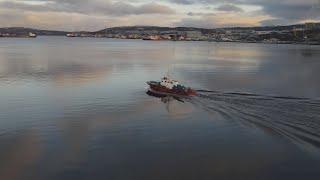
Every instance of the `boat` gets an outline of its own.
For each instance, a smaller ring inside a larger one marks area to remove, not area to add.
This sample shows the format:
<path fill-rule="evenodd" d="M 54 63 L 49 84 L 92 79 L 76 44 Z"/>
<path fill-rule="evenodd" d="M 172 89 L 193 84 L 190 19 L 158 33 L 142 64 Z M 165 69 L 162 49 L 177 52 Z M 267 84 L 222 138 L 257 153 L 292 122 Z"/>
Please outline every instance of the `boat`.
<path fill-rule="evenodd" d="M 28 37 L 32 38 L 36 38 L 37 36 L 37 34 L 30 32 L 28 33 Z"/>
<path fill-rule="evenodd" d="M 172 80 L 166 77 L 163 77 L 160 82 L 158 81 L 148 81 L 147 84 L 148 84 L 150 88 L 149 90 L 155 93 L 160 94 L 172 95 L 181 96 L 193 96 L 197 95 L 197 92 L 194 90 L 188 87 L 186 87 L 180 84 L 178 81 Z"/>
<path fill-rule="evenodd" d="M 77 34 L 73 33 L 70 33 L 66 34 L 66 37 L 77 37 Z"/>

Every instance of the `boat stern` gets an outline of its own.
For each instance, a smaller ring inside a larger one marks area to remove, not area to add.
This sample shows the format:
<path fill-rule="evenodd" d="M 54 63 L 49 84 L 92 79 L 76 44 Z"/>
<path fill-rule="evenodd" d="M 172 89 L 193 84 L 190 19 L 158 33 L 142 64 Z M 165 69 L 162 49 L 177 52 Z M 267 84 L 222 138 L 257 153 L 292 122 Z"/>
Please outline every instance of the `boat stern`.
<path fill-rule="evenodd" d="M 196 96 L 197 95 L 197 91 L 194 90 L 190 88 L 188 88 L 187 92 L 188 96 Z"/>

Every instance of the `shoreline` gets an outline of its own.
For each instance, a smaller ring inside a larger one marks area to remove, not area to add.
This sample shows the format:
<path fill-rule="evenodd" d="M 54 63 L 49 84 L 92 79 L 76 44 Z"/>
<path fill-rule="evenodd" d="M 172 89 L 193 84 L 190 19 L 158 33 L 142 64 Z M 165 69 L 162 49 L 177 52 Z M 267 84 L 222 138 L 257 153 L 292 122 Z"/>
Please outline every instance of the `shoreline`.
<path fill-rule="evenodd" d="M 157 40 L 144 39 L 136 38 L 138 39 L 130 38 L 118 38 L 98 37 L 87 36 L 79 37 L 68 37 L 60 35 L 40 35 L 36 37 L 24 36 L 19 36 L 1 37 L 0 35 L 0 39 L 24 39 L 35 39 L 38 37 L 64 37 L 72 39 L 75 38 L 82 38 L 103 39 L 113 39 L 132 40 L 151 41 L 162 41 L 181 42 L 199 42 L 199 41 L 203 42 L 230 43 L 242 43 L 261 44 L 282 44 L 301 45 L 305 45 L 320 46 L 320 42 L 313 41 L 311 42 L 303 42 L 287 41 L 273 42 L 253 41 L 228 41 L 208 40 L 167 40 L 163 39 Z"/>

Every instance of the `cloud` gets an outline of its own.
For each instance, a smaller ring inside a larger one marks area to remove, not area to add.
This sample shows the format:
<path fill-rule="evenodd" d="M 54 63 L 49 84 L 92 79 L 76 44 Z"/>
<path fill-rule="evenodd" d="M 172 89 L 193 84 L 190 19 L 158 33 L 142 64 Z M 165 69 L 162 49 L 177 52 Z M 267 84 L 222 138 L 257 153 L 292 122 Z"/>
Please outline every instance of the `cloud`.
<path fill-rule="evenodd" d="M 216 4 L 227 3 L 231 3 L 238 2 L 238 3 L 242 0 L 168 0 L 171 2 L 178 4 L 207 4 L 205 5 L 212 4 Z"/>
<path fill-rule="evenodd" d="M 288 1 L 278 2 L 271 1 L 270 3 L 264 2 L 259 4 L 263 7 L 263 10 L 265 13 L 278 18 L 292 20 L 299 20 L 303 19 L 308 18 L 312 15 L 312 18 L 319 17 L 320 15 L 319 6 L 316 5 L 318 4 L 312 4 L 313 0 L 308 0 L 310 1 L 305 1 L 304 3 L 293 1 L 289 3 Z"/>
<path fill-rule="evenodd" d="M 91 1 L 85 0 L 77 0 L 79 1 L 71 0 L 54 0 L 52 1 L 36 1 L 44 3 L 37 3 L 39 4 L 29 3 L 32 1 L 8 1 L 0 2 L 0 7 L 8 9 L 16 9 L 28 11 L 45 12 L 62 12 L 75 13 L 88 14 L 86 15 L 93 14 L 112 15 L 119 16 L 127 15 L 152 14 L 174 14 L 175 10 L 167 6 L 156 3 L 147 3 L 140 5 L 133 5 L 129 3 L 121 2 L 116 2 L 96 0 Z"/>
<path fill-rule="evenodd" d="M 7 0 L 3 1 L 0 0 L 0 22 L 1 26 L 22 26 L 46 29 L 69 30 L 98 30 L 103 28 L 112 26 L 133 25 L 139 24 L 144 25 L 152 24 L 155 25 L 168 25 L 173 20 L 175 20 L 174 14 L 176 13 L 174 9 L 166 5 L 151 2 L 133 3 L 130 1 L 123 2 L 106 0 L 52 0 L 48 1 L 44 0 L 15 0 L 11 1 Z M 165 16 L 166 18 L 159 16 Z"/>
<path fill-rule="evenodd" d="M 213 27 L 247 25 L 247 26 L 266 25 L 277 25 L 292 24 L 302 22 L 309 20 L 320 20 L 320 0 L 226 0 L 164 0 L 160 1 L 146 0 L 0 0 L 0 22 L 1 26 L 10 26 L 14 25 L 34 27 L 55 28 L 70 29 L 71 27 L 83 29 L 92 29 L 96 26 L 95 30 L 107 26 L 136 25 L 157 25 L 172 26 L 181 25 L 186 26 Z"/>
<path fill-rule="evenodd" d="M 170 1 L 178 4 L 182 4 L 186 5 L 187 4 L 188 5 L 193 4 L 196 2 L 193 0 L 172 0 Z"/>
<path fill-rule="evenodd" d="M 133 14 L 175 14 L 175 10 L 174 10 L 171 8 L 164 5 L 160 5 L 155 3 L 148 3 L 150 4 L 145 4 L 137 8 L 132 8 L 134 9 Z"/>
<path fill-rule="evenodd" d="M 232 4 L 223 4 L 216 8 L 216 10 L 220 11 L 233 12 L 243 12 L 245 11 L 241 8 Z"/>
<path fill-rule="evenodd" d="M 240 16 L 236 14 L 227 14 L 223 13 L 219 14 L 206 14 L 204 13 L 199 17 L 184 18 L 174 24 L 177 26 L 192 27 L 212 28 L 223 27 L 235 27 L 254 26 L 258 26 L 261 21 L 265 20 L 266 16 L 254 16 L 250 17 L 246 16 Z"/>
<path fill-rule="evenodd" d="M 2 26 L 10 27 L 13 26 L 23 26 L 25 21 L 27 20 L 25 16 L 22 12 L 18 11 L 6 10 L 1 10 L 0 13 L 0 24 L 2 24 Z"/>
<path fill-rule="evenodd" d="M 179 4 L 191 4 L 214 5 L 218 5 L 217 10 L 230 11 L 239 12 L 240 9 L 237 9 L 236 5 L 259 6 L 265 14 L 270 16 L 274 18 L 288 20 L 296 20 L 296 21 L 308 18 L 312 18 L 315 19 L 320 17 L 320 0 L 280 0 L 282 1 L 276 0 L 186 0 L 169 0 L 172 2 Z M 227 5 L 224 4 L 227 3 Z"/>
<path fill-rule="evenodd" d="M 318 2 L 315 0 L 309 0 L 301 1 L 293 0 L 289 1 L 287 0 L 286 0 L 278 2 L 274 1 L 268 2 L 270 3 L 264 2 L 259 4 L 263 7 L 262 12 L 272 17 L 270 19 L 262 21 L 261 22 L 262 25 L 285 25 L 299 23 L 308 20 L 314 21 L 316 20 L 320 20 L 320 1 Z"/>
<path fill-rule="evenodd" d="M 201 13 L 188 12 L 187 15 L 190 16 L 214 16 L 217 14 L 215 13 L 203 13 L 199 12 Z"/>
<path fill-rule="evenodd" d="M 15 10 L 8 10 L 4 11 L 0 11 L 0 23 L 2 27 L 29 27 L 34 28 L 55 30 L 78 31 L 95 31 L 100 30 L 107 27 L 124 26 L 145 25 L 164 26 L 168 26 L 168 24 L 172 24 L 179 19 L 177 18 L 163 18 L 163 15 L 156 15 L 149 16 L 141 15 L 119 16 L 110 17 L 108 16 L 100 16 L 80 14 L 73 13 L 59 12 L 26 12 Z"/>

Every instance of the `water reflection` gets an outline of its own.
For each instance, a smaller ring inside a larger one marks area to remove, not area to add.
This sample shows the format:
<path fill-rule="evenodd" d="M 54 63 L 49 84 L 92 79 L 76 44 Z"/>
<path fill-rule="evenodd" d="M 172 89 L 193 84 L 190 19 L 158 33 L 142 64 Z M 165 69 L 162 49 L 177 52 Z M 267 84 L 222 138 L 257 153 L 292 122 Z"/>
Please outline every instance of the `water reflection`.
<path fill-rule="evenodd" d="M 68 39 L 60 37 L 42 37 L 31 40 L 4 39 L 0 46 L 0 179 L 93 179 L 192 179 L 280 179 L 300 179 L 318 176 L 319 158 L 319 103 L 316 99 L 320 97 L 320 87 L 318 82 L 320 49 L 316 46 L 311 47 L 301 46 L 198 42 L 157 42 L 99 39 Z M 161 96 L 145 92 L 145 82 L 160 78 L 169 70 L 174 78 L 195 89 L 205 89 L 217 91 L 203 91 L 201 96 L 190 98 L 180 98 L 169 96 Z M 286 99 L 278 96 L 293 96 Z M 310 97 L 305 99 L 296 97 Z"/>
<path fill-rule="evenodd" d="M 69 84 L 74 85 L 80 83 L 85 83 L 99 80 L 104 78 L 112 72 L 113 67 L 99 64 L 91 64 L 88 62 L 74 61 L 54 60 L 48 60 L 48 58 L 42 59 L 34 59 L 34 57 L 25 55 L 23 58 L 17 57 L 12 58 L 11 56 L 7 57 L 3 57 L 0 61 L 1 65 L 0 78 L 3 79 L 8 79 L 17 80 L 26 79 L 45 80 L 56 83 L 58 85 Z"/>
<path fill-rule="evenodd" d="M 160 98 L 163 103 L 167 104 L 175 100 L 180 101 L 178 102 L 182 102 L 184 103 L 183 99 L 181 97 L 170 95 L 158 93 L 148 90 L 147 89 L 146 94 L 153 97 Z"/>
<path fill-rule="evenodd" d="M 191 99 L 188 97 L 181 97 L 172 95 L 164 94 L 159 93 L 148 90 L 146 92 L 147 96 L 148 95 L 155 98 L 160 99 L 160 100 L 164 105 L 166 110 L 171 117 L 175 119 L 182 119 L 180 118 L 191 113 L 195 111 L 195 109 L 189 104 L 185 103 L 186 100 Z"/>
<path fill-rule="evenodd" d="M 34 178 L 35 174 L 28 172 L 32 167 L 34 167 L 39 160 L 43 151 L 41 144 L 39 142 L 40 138 L 36 132 L 31 130 L 27 130 L 27 131 L 20 135 L 11 137 L 11 138 L 4 141 L 4 139 L 0 138 L 1 142 L 0 147 L 0 178 L 3 179 L 14 180 L 19 179 L 23 179 L 26 177 Z"/>
<path fill-rule="evenodd" d="M 176 71 L 182 72 L 179 78 L 194 84 L 194 86 L 200 86 L 205 89 L 233 92 L 237 91 L 242 92 L 248 92 L 262 94 L 290 96 L 315 98 L 319 97 L 320 87 L 318 81 L 320 64 L 317 59 L 320 54 L 320 49 L 317 47 L 308 47 L 280 46 L 273 47 L 262 45 L 246 45 L 246 47 L 230 47 L 222 46 L 217 49 L 227 49 L 222 51 L 225 52 L 222 57 L 212 55 L 212 60 L 204 60 L 196 64 L 184 64 L 175 66 Z M 248 57 L 239 53 L 239 57 L 233 57 L 233 50 L 237 51 L 242 50 L 247 51 L 258 51 L 253 54 L 248 53 Z M 251 47 L 251 50 L 246 49 Z M 307 57 L 305 53 L 309 54 Z"/>

